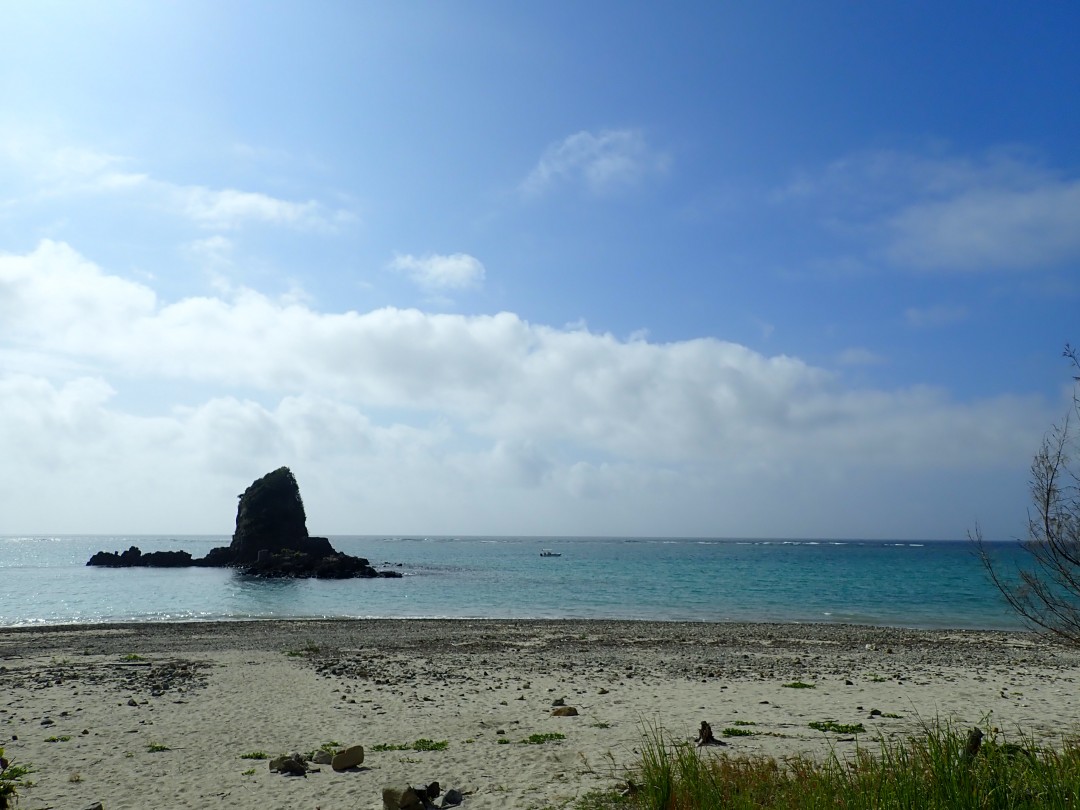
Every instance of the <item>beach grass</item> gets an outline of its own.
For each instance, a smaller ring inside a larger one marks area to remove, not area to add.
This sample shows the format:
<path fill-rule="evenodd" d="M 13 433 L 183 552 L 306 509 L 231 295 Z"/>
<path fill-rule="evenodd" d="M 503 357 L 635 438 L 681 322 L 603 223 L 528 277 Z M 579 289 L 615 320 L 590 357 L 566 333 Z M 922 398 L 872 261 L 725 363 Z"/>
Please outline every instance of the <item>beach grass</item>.
<path fill-rule="evenodd" d="M 371 750 L 376 752 L 399 751 L 441 751 L 446 749 L 449 745 L 449 741 L 445 740 L 441 741 L 436 741 L 425 738 L 420 738 L 411 743 L 396 744 L 392 743 L 382 743 L 374 745 Z"/>
<path fill-rule="evenodd" d="M 519 741 L 523 744 L 540 745 L 549 742 L 558 741 L 566 739 L 566 735 L 558 732 L 552 732 L 548 733 L 535 733 Z"/>
<path fill-rule="evenodd" d="M 31 766 L 15 764 L 4 757 L 4 748 L 0 747 L 0 810 L 4 810 L 17 801 L 20 789 L 30 787 L 32 783 L 26 778 L 32 771 Z"/>
<path fill-rule="evenodd" d="M 888 810 L 906 808 L 933 810 L 1021 810 L 1025 809 L 1074 810 L 1080 801 L 1080 742 L 1071 739 L 1056 749 L 1038 748 L 1030 737 L 1020 735 L 1017 742 L 1008 741 L 994 729 L 974 754 L 968 735 L 948 723 L 928 724 L 923 733 L 902 741 L 881 740 L 874 746 L 857 748 L 850 756 L 833 753 L 821 762 L 807 757 L 774 758 L 765 756 L 705 753 L 687 742 L 672 743 L 660 728 L 646 728 L 640 764 L 622 792 L 590 793 L 579 800 L 575 810 L 710 810 L 714 808 L 796 810 L 843 808 L 847 810 Z"/>
<path fill-rule="evenodd" d="M 317 749 L 313 749 L 307 752 L 306 757 L 309 761 L 314 760 L 317 753 L 320 751 L 326 752 L 332 757 L 338 753 L 342 746 L 338 741 L 328 741 L 321 744 Z"/>
<path fill-rule="evenodd" d="M 753 736 L 754 732 L 746 728 L 734 727 L 727 727 L 722 730 L 722 736 L 727 737 L 740 737 Z"/>

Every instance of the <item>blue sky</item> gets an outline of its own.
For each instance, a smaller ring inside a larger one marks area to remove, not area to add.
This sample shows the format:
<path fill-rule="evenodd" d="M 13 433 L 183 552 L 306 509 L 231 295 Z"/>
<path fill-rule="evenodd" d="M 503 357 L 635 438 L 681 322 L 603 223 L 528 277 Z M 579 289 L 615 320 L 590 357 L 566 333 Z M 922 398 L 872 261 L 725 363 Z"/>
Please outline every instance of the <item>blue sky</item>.
<path fill-rule="evenodd" d="M 238 493 L 255 477 L 285 463 L 297 473 L 313 533 L 658 535 L 960 538 L 978 521 L 993 539 L 1024 533 L 1028 463 L 1045 430 L 1067 410 L 1071 379 L 1060 349 L 1077 335 L 1080 294 L 1080 11 L 1069 4 L 927 3 L 385 3 L 38 3 L 5 5 L 0 35 L 0 482 L 5 500 L 0 532 L 230 532 Z"/>

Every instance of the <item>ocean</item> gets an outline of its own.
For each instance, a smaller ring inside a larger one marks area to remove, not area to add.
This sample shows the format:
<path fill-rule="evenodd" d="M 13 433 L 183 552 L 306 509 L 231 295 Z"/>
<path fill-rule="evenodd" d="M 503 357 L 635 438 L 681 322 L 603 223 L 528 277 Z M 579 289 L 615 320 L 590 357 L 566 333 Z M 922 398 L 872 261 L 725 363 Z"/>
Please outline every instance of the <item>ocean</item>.
<path fill-rule="evenodd" d="M 918 628 L 1019 629 L 1023 626 L 992 586 L 968 541 L 761 540 L 653 538 L 399 537 L 331 536 L 336 549 L 368 558 L 378 569 L 391 568 L 405 574 L 401 579 L 327 581 L 254 579 L 225 569 L 110 569 L 84 566 L 97 550 L 121 551 L 134 544 L 148 551 L 185 549 L 196 556 L 231 540 L 226 536 L 0 536 L 0 626 L 317 617 L 392 618 L 595 618 L 703 621 L 828 622 Z M 993 552 L 1010 571 L 1024 553 L 1014 544 L 992 544 Z M 540 556 L 546 548 L 561 556 Z"/>

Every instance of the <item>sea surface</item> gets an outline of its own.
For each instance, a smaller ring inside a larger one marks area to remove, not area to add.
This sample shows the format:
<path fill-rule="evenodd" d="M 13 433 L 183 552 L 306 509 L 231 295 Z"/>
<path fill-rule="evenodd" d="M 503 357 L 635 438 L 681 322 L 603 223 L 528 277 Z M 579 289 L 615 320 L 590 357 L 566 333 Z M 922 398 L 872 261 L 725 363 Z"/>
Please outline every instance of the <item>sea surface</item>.
<path fill-rule="evenodd" d="M 1014 629 L 1023 627 L 991 585 L 969 542 L 821 540 L 725 540 L 661 538 L 395 537 L 338 536 L 330 538 L 336 549 L 367 558 L 378 568 L 401 571 L 403 579 L 325 581 L 256 579 L 225 569 L 106 569 L 84 565 L 94 552 L 139 546 L 143 552 L 184 549 L 196 556 L 231 540 L 226 536 L 0 536 L 0 626 L 309 617 L 597 618 L 706 621 L 831 622 L 921 628 Z M 1011 571 L 1024 554 L 1016 544 L 993 544 L 993 554 Z M 546 548 L 561 556 L 540 556 Z"/>

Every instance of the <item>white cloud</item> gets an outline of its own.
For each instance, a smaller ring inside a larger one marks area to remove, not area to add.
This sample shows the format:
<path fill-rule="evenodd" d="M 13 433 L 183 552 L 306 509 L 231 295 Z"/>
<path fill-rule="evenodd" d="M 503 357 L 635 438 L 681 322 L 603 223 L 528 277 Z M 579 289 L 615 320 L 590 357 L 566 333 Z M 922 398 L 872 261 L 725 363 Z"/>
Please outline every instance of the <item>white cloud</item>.
<path fill-rule="evenodd" d="M 186 251 L 190 256 L 211 269 L 230 266 L 232 263 L 233 241 L 226 237 L 219 234 L 207 238 L 195 240 L 186 246 Z"/>
<path fill-rule="evenodd" d="M 301 203 L 292 202 L 272 197 L 265 194 L 228 189 L 215 190 L 197 186 L 175 186 L 160 184 L 174 202 L 176 210 L 201 226 L 211 228 L 235 229 L 247 222 L 258 222 L 304 228 L 331 227 L 331 220 L 326 217 L 319 204 L 311 200 Z"/>
<path fill-rule="evenodd" d="M 0 458 L 0 484 L 19 511 L 11 530 L 35 530 L 60 500 L 68 531 L 211 531 L 230 526 L 237 488 L 282 463 L 293 465 L 304 484 L 309 513 L 334 517 L 326 531 L 446 531 L 802 534 L 856 513 L 858 498 L 881 501 L 881 482 L 930 498 L 910 481 L 982 481 L 994 471 L 1024 469 L 1054 411 L 1036 401 L 1002 398 L 957 403 L 943 391 L 921 388 L 882 390 L 844 388 L 843 379 L 792 357 L 763 355 L 740 345 L 707 338 L 665 344 L 529 323 L 511 313 L 471 317 L 386 308 L 367 312 L 324 313 L 302 303 L 236 288 L 212 297 L 162 301 L 148 286 L 108 273 L 65 244 L 44 242 L 28 255 L 0 255 Z M 213 524 L 195 524 L 181 503 L 215 503 Z M 149 400 L 145 391 L 185 390 L 185 407 Z M 994 510 L 1008 499 L 987 484 Z M 134 395 L 141 404 L 136 415 L 127 404 Z M 894 523 L 880 532 L 906 532 Z"/>
<path fill-rule="evenodd" d="M 857 152 L 833 161 L 819 172 L 802 172 L 773 196 L 775 201 L 808 200 L 840 209 L 873 213 L 902 206 L 915 198 L 946 199 L 977 188 L 1026 189 L 1052 181 L 1055 175 L 1039 166 L 1025 153 L 1004 150 L 992 151 L 976 158 L 884 150 Z"/>
<path fill-rule="evenodd" d="M 263 193 L 229 188 L 215 189 L 196 184 L 184 184 L 154 178 L 147 174 L 126 169 L 133 161 L 125 157 L 81 147 L 53 146 L 34 138 L 11 135 L 0 141 L 0 164 L 6 164 L 22 182 L 26 199 L 41 200 L 107 194 L 139 194 L 138 203 L 144 206 L 153 206 L 205 228 L 234 229 L 250 223 L 261 223 L 305 230 L 333 230 L 354 220 L 355 216 L 343 209 L 332 209 L 315 200 L 291 201 Z"/>
<path fill-rule="evenodd" d="M 1051 181 L 1033 188 L 1020 190 L 996 188 L 970 190 L 941 201 L 915 203 L 898 212 L 886 223 L 892 237 L 887 253 L 894 262 L 928 269 L 943 268 L 975 271 L 996 268 L 1032 269 L 1080 258 L 1080 181 L 1063 182 Z"/>
<path fill-rule="evenodd" d="M 147 183 L 149 178 L 144 174 L 124 169 L 130 161 L 121 156 L 79 147 L 64 146 L 52 148 L 42 145 L 37 138 L 9 133 L 0 140 L 0 165 L 7 164 L 12 177 L 22 181 L 28 195 L 36 199 L 98 194 L 133 190 Z"/>
<path fill-rule="evenodd" d="M 483 264 L 473 256 L 461 252 L 449 255 L 431 254 L 419 257 L 408 254 L 395 256 L 389 267 L 405 274 L 422 289 L 428 292 L 438 292 L 480 287 L 485 279 L 485 269 Z"/>
<path fill-rule="evenodd" d="M 670 162 L 667 156 L 651 149 L 640 131 L 631 129 L 607 130 L 596 133 L 585 131 L 578 132 L 547 148 L 536 166 L 520 185 L 523 193 L 532 196 L 539 195 L 558 185 L 567 184 L 581 184 L 590 192 L 597 195 L 607 195 L 637 185 L 649 176 L 663 173 Z"/>
<path fill-rule="evenodd" d="M 156 296 L 151 288 L 107 274 L 64 244 L 46 240 L 32 253 L 24 256 L 0 254 L 0 338 L 5 344 L 31 346 L 54 350 L 66 345 L 76 346 L 81 342 L 100 347 L 113 335 L 126 335 L 135 319 L 155 312 Z M 52 340 L 39 340 L 40 333 L 57 334 L 61 347 L 56 346 Z M 45 320 L 33 327 L 32 322 L 38 316 Z"/>
<path fill-rule="evenodd" d="M 337 532 L 355 530 L 348 517 L 371 493 L 378 493 L 387 470 L 405 471 L 405 461 L 423 455 L 426 469 L 437 469 L 438 431 L 425 432 L 399 425 L 375 426 L 353 406 L 313 396 L 284 397 L 273 408 L 230 396 L 212 398 L 194 407 L 167 408 L 155 416 L 129 414 L 115 404 L 117 392 L 100 378 L 77 377 L 58 385 L 33 376 L 0 374 L 0 453 L 9 462 L 0 467 L 0 485 L 7 494 L 19 493 L 19 508 L 6 511 L 6 526 L 41 531 L 161 531 L 228 532 L 235 516 L 235 495 L 256 477 L 287 462 L 301 475 L 312 530 L 329 532 L 329 516 L 320 506 L 333 498 L 344 498 L 335 523 Z"/>
<path fill-rule="evenodd" d="M 678 463 L 711 459 L 755 467 L 782 464 L 793 455 L 862 461 L 871 446 L 893 446 L 873 463 L 915 465 L 938 459 L 943 444 L 972 443 L 952 458 L 991 463 L 1016 453 L 1032 436 L 1021 431 L 988 431 L 981 410 L 1022 414 L 1011 402 L 960 405 L 933 391 L 848 391 L 830 373 L 788 356 L 767 357 L 739 345 L 708 338 L 666 344 L 619 340 L 610 335 L 532 325 L 509 313 L 487 316 L 430 315 L 414 310 L 381 309 L 366 313 L 323 314 L 295 302 L 277 301 L 247 289 L 227 298 L 189 298 L 165 305 L 146 286 L 105 273 L 67 246 L 46 242 L 30 255 L 0 257 L 0 342 L 11 347 L 28 346 L 98 367 L 102 373 L 260 390 L 267 396 L 317 395 L 367 408 L 392 408 L 443 416 L 471 434 L 505 442 L 569 443 L 585 451 L 644 462 Z"/>
<path fill-rule="evenodd" d="M 1047 170 L 1025 153 L 998 150 L 976 158 L 932 157 L 888 151 L 861 153 L 834 162 L 819 174 L 802 174 L 773 198 L 780 202 L 811 202 L 816 215 L 844 237 L 865 239 L 870 256 L 883 258 L 902 268 L 956 271 L 1025 270 L 1055 266 L 1080 259 L 1080 179 Z"/>

